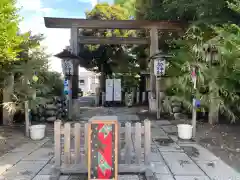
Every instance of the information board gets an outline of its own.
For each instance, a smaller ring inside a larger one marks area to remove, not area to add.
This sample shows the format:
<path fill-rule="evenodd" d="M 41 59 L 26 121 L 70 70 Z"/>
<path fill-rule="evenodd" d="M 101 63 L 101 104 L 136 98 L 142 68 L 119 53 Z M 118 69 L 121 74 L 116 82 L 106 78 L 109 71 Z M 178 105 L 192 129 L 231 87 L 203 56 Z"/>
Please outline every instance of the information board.
<path fill-rule="evenodd" d="M 113 101 L 113 79 L 106 79 L 106 88 L 105 101 Z"/>
<path fill-rule="evenodd" d="M 112 80 L 114 81 L 113 85 L 114 83 L 114 89 L 113 87 L 114 91 L 114 101 L 122 101 L 122 97 L 121 84 L 121 79 L 116 79 Z"/>

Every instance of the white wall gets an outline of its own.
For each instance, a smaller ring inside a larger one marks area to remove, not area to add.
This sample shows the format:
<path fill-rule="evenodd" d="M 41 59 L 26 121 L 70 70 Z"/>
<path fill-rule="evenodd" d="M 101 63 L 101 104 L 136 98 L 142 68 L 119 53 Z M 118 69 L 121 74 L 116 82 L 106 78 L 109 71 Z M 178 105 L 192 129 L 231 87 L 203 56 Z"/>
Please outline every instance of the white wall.
<path fill-rule="evenodd" d="M 79 75 L 79 88 L 81 88 L 83 92 L 87 93 L 88 92 L 96 93 L 95 92 L 95 88 L 99 86 L 99 82 L 98 77 L 95 73 L 91 72 L 87 71 L 89 72 L 80 72 Z M 84 81 L 84 84 L 81 84 L 81 80 Z"/>

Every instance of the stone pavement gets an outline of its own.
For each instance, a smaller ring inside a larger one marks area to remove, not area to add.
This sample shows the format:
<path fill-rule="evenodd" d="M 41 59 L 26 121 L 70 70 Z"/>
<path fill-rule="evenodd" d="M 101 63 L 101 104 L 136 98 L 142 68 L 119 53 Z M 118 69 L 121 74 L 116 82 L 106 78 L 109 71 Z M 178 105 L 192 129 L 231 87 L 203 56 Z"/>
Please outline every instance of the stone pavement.
<path fill-rule="evenodd" d="M 157 180 L 240 180 L 240 173 L 235 171 L 206 149 L 192 141 L 183 141 L 178 139 L 176 126 L 165 120 L 159 121 L 152 121 L 152 137 L 151 154 L 150 158 L 151 162 L 151 166 L 155 173 Z M 9 152 L 2 157 L 0 157 L 0 180 L 6 179 L 7 180 L 48 180 L 53 162 L 53 145 L 52 136 L 35 143 L 31 142 L 23 145 Z M 114 114 L 120 116 L 120 119 L 130 121 L 135 121 L 139 119 L 136 115 L 137 109 L 127 108 L 103 108 L 91 115 L 106 115 Z M 123 175 L 118 178 L 121 180 L 136 180 L 145 179 L 137 175 Z M 62 176 L 60 180 L 85 180 L 85 177 L 79 177 Z"/>

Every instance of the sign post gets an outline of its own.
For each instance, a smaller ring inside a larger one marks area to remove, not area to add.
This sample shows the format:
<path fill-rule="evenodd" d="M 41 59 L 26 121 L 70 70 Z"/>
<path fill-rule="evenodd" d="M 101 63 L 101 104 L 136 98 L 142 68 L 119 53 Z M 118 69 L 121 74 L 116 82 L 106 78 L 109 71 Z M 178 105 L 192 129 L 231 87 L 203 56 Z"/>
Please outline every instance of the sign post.
<path fill-rule="evenodd" d="M 68 80 L 65 80 L 64 83 L 64 94 L 65 92 L 68 96 L 68 119 L 71 119 L 72 117 L 72 82 L 73 68 L 73 64 L 71 60 L 66 59 L 65 61 L 64 59 L 64 72 L 66 77 L 68 77 Z"/>
<path fill-rule="evenodd" d="M 198 100 L 196 98 L 196 92 L 193 98 L 192 105 L 193 106 L 192 113 L 192 123 L 193 131 L 192 135 L 194 139 L 196 135 L 196 125 L 197 113 L 196 111 L 199 105 L 200 105 Z M 197 88 L 197 75 L 196 71 L 197 71 L 195 67 L 193 67 L 191 74 L 193 85 L 194 90 L 198 89 Z"/>
<path fill-rule="evenodd" d="M 160 58 L 156 59 L 155 58 L 154 65 L 154 73 L 156 77 L 156 105 L 157 115 L 157 119 L 160 119 L 161 108 L 162 102 L 161 104 L 160 89 L 159 85 L 160 87 L 161 76 L 164 75 L 165 75 L 165 71 L 166 63 L 164 59 Z"/>

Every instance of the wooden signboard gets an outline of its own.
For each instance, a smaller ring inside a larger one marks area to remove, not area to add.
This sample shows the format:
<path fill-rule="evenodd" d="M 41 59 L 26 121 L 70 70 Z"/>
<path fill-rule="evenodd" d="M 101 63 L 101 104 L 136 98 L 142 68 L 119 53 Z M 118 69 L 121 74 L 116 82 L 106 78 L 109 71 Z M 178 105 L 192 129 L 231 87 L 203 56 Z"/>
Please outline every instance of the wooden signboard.
<path fill-rule="evenodd" d="M 106 91 L 105 100 L 108 101 L 113 101 L 113 79 L 106 79 Z"/>
<path fill-rule="evenodd" d="M 111 180 L 117 180 L 118 174 L 118 124 L 117 120 L 94 120 L 89 123 L 89 131 L 88 137 L 89 141 L 88 148 L 88 179 L 91 180 L 104 180 L 102 179 Z"/>

